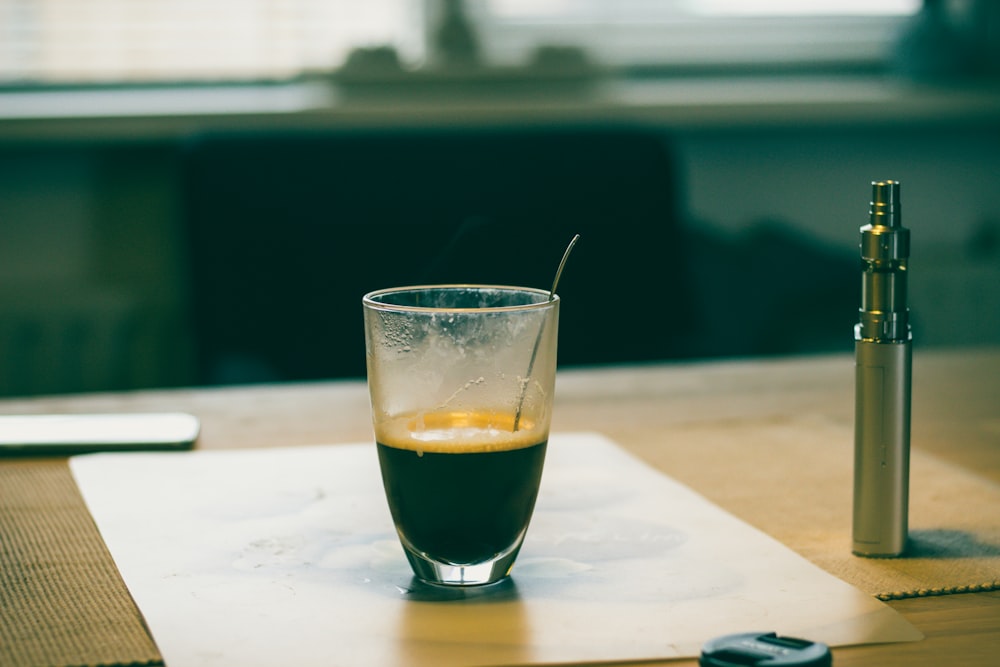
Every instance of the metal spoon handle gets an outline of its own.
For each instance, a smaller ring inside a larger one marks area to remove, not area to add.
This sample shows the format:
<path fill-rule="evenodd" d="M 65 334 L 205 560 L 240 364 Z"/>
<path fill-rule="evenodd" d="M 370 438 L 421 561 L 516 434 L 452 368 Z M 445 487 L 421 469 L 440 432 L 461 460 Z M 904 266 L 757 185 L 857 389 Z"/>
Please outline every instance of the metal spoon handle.
<path fill-rule="evenodd" d="M 543 319 L 534 344 L 525 377 L 522 381 L 513 426 L 514 433 L 519 430 L 520 423 L 527 387 L 529 383 L 545 326 L 545 319 Z M 550 303 L 554 298 L 556 289 L 562 273 L 571 252 L 581 235 L 576 234 L 569 243 L 557 268 L 549 295 Z"/>

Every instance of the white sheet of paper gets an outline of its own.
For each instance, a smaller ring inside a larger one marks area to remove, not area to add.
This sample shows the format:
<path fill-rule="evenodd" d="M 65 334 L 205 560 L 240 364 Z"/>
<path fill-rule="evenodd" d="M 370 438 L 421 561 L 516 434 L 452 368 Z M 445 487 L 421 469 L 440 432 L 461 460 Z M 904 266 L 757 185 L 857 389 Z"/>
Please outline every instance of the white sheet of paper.
<path fill-rule="evenodd" d="M 771 631 L 835 645 L 916 640 L 922 635 L 891 608 L 819 569 L 790 550 L 638 460 L 599 434 L 552 434 L 540 495 L 528 536 L 509 583 L 489 590 L 441 596 L 413 581 L 384 500 L 374 444 L 173 453 L 97 454 L 71 458 L 72 471 L 129 589 L 170 667 L 219 666 L 454 665 L 587 662 L 697 656 L 705 639 L 732 632 Z"/>

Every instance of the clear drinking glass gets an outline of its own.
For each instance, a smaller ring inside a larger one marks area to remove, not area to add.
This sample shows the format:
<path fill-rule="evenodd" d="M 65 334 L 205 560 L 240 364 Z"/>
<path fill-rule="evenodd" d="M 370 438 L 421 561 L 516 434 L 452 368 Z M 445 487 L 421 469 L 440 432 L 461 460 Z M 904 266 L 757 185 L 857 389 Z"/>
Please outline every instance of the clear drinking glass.
<path fill-rule="evenodd" d="M 490 584 L 508 576 L 528 528 L 541 478 L 551 417 L 555 378 L 559 297 L 533 288 L 479 285 L 442 285 L 395 288 L 373 292 L 363 297 L 368 377 L 374 430 L 386 496 L 402 546 L 416 576 L 428 583 L 460 586 Z"/>

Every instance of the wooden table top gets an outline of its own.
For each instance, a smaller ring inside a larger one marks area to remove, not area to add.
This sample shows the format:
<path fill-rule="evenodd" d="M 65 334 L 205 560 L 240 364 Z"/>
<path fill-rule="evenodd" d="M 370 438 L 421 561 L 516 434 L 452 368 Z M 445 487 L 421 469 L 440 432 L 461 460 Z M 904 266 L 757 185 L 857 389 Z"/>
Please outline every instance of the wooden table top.
<path fill-rule="evenodd" d="M 739 516 L 740 512 L 690 471 L 680 457 L 672 458 L 664 442 L 681 427 L 698 423 L 740 423 L 745 420 L 795 420 L 810 415 L 848 429 L 853 423 L 853 359 L 845 354 L 796 358 L 739 360 L 563 370 L 559 373 L 553 431 L 597 431 Z M 363 381 L 337 381 L 312 383 L 150 391 L 0 400 L 0 413 L 139 411 L 188 411 L 203 421 L 198 448 L 225 449 L 371 441 L 368 393 Z M 914 351 L 912 447 L 924 451 L 1000 485 L 1000 348 Z M 835 648 L 835 665 L 996 665 L 1000 657 L 1000 590 L 895 600 L 888 603 L 924 632 L 926 639 L 915 643 Z M 737 468 L 747 461 L 719 461 L 720 466 Z M 669 663 L 695 666 L 696 660 Z M 753 524 L 755 517 L 741 516 Z"/>

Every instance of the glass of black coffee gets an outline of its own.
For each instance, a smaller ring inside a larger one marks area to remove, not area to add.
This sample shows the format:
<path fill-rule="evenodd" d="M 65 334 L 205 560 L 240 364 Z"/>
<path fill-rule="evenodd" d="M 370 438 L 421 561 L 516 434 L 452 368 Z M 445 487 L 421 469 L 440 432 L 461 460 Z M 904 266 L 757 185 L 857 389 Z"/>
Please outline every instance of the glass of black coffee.
<path fill-rule="evenodd" d="M 405 554 L 416 576 L 430 584 L 465 586 L 495 583 L 509 575 L 528 528 L 541 479 L 551 416 L 555 378 L 559 297 L 549 292 L 528 288 L 481 285 L 441 285 L 396 288 L 371 293 L 363 297 L 368 377 L 375 437 L 387 501 Z"/>

